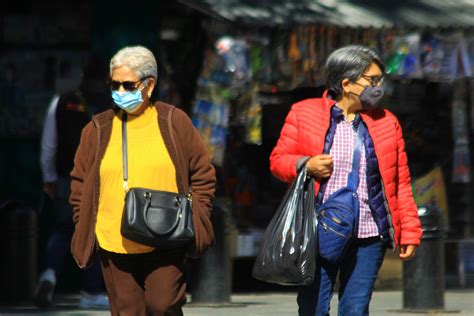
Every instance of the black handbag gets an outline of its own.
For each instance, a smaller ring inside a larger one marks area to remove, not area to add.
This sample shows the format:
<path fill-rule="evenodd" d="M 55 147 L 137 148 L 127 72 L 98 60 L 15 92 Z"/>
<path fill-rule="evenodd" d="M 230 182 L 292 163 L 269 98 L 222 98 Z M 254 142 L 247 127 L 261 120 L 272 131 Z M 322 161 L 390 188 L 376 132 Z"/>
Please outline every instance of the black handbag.
<path fill-rule="evenodd" d="M 124 189 L 128 190 L 126 194 L 121 226 L 121 234 L 129 240 L 161 250 L 181 248 L 186 248 L 190 243 L 194 241 L 194 228 L 192 216 L 192 201 L 191 194 L 185 195 L 171 192 L 154 190 L 143 188 L 132 188 L 128 189 L 128 166 L 126 120 L 128 116 L 124 113 L 122 121 L 122 140 Z M 172 133 L 171 126 L 171 117 L 172 111 L 170 111 L 168 118 L 170 133 Z M 173 139 L 173 145 L 176 146 Z"/>

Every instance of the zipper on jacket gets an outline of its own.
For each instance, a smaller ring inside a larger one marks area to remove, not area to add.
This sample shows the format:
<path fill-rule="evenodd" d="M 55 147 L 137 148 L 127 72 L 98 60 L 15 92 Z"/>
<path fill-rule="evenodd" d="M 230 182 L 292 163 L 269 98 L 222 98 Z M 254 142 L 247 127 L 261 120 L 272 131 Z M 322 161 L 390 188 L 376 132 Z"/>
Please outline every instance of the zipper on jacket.
<path fill-rule="evenodd" d="M 366 165 L 367 167 L 365 176 L 367 185 L 370 183 L 370 176 L 372 173 L 372 169 L 369 162 L 368 163 L 368 158 L 370 157 L 368 153 L 369 151 L 368 147 L 365 142 L 366 138 L 364 136 L 363 142 L 365 155 L 366 157 Z M 372 209 L 368 200 L 367 204 L 369 208 L 371 214 L 377 227 L 378 232 L 380 240 L 384 241 L 383 240 L 382 229 L 377 220 L 378 218 L 379 220 L 378 214 Z M 368 136 L 372 141 L 375 156 L 376 156 L 375 152 L 375 146 L 369 132 L 367 124 L 365 122 L 361 116 L 361 120 L 359 124 L 364 124 Z M 370 198 L 369 188 L 367 186 L 367 192 Z M 382 187 L 382 194 L 385 196 Z M 376 157 L 377 161 L 377 166 L 378 164 L 378 158 Z M 386 212 L 388 213 L 389 212 L 386 207 Z M 380 177 L 381 179 L 380 170 L 379 172 Z M 383 182 L 382 185 L 383 187 Z"/>
<path fill-rule="evenodd" d="M 381 179 L 381 185 L 384 202 L 385 207 L 387 212 L 387 221 L 389 225 L 389 234 L 391 239 L 391 243 L 393 248 L 393 252 L 395 252 L 397 249 L 397 243 L 395 242 L 394 233 L 394 229 L 393 222 L 392 218 L 391 213 L 388 202 L 386 197 L 385 190 L 384 186 L 383 179 Z M 383 238 L 383 236 L 379 236 L 382 238 Z"/>
<path fill-rule="evenodd" d="M 391 213 L 388 202 L 386 198 L 385 190 L 383 181 L 382 176 L 379 169 L 381 187 L 383 196 L 384 204 L 386 211 L 387 215 L 387 219 L 389 226 L 389 235 L 391 240 L 391 244 L 394 252 L 396 251 L 397 247 L 394 236 L 394 231 Z M 382 230 L 377 223 L 375 219 L 377 216 L 376 212 L 371 209 L 369 203 L 369 208 L 376 224 L 379 232 L 379 236 L 382 241 L 384 236 L 381 234 Z M 368 135 L 370 136 L 369 126 L 365 122 L 361 116 L 361 122 L 364 122 Z M 368 168 L 366 176 L 367 182 L 368 183 L 370 171 L 370 164 L 367 163 Z M 373 149 L 377 158 L 377 164 L 378 162 L 378 158 L 376 154 L 376 147 L 374 142 L 372 138 Z"/>
<path fill-rule="evenodd" d="M 368 147 L 365 142 L 366 138 L 364 136 L 363 142 L 365 155 L 366 157 L 366 174 L 365 174 L 367 186 L 370 182 L 370 176 L 372 173 L 372 169 L 368 160 L 370 157 L 368 153 L 369 151 Z M 370 204 L 370 200 L 368 200 L 367 203 L 368 206 L 371 214 L 377 227 L 377 229 L 379 234 L 380 240 L 384 240 L 383 239 L 382 233 L 381 235 L 382 230 L 377 220 L 378 218 L 379 220 L 378 214 L 371 208 Z M 368 135 L 369 138 L 370 136 L 367 126 L 362 118 L 361 117 L 361 122 L 358 124 L 364 124 Z M 367 192 L 369 199 L 370 197 L 370 191 L 368 185 L 367 187 Z M 377 166 L 378 164 L 378 160 L 376 156 L 377 162 Z M 374 148 L 374 155 L 375 153 L 375 145 Z M 372 141 L 372 146 L 373 144 L 373 139 Z"/>
<path fill-rule="evenodd" d="M 323 141 L 322 155 L 323 154 L 329 154 L 329 153 L 334 141 L 335 131 L 328 143 L 328 150 L 326 153 L 326 143 L 328 136 L 331 131 L 331 128 L 333 125 L 332 110 L 336 103 L 334 105 L 330 107 L 329 114 L 329 126 L 326 131 Z M 316 196 L 316 208 L 317 208 L 323 203 L 324 195 L 329 178 L 325 178 L 321 179 L 319 188 L 318 192 Z"/>

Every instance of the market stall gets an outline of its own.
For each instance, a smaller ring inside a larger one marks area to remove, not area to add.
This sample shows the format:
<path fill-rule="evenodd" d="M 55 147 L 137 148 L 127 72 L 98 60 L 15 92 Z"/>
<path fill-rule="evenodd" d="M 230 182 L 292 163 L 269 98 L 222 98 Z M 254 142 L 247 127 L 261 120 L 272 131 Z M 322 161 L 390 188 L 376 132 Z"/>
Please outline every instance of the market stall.
<path fill-rule="evenodd" d="M 474 66 L 474 25 L 463 12 L 474 7 L 468 4 L 446 4 L 439 1 L 419 1 L 418 6 L 405 3 L 394 5 L 382 3 L 369 9 L 361 3 L 349 1 L 326 1 L 309 4 L 290 1 L 277 1 L 266 7 L 263 0 L 251 6 L 239 1 L 234 1 L 224 6 L 215 1 L 179 1 L 203 12 L 212 12 L 213 17 L 202 22 L 208 39 L 192 113 L 195 126 L 199 129 L 213 156 L 213 162 L 218 168 L 222 187 L 219 192 L 229 203 L 238 232 L 235 256 L 254 256 L 261 233 L 273 214 L 286 187 L 269 173 L 268 158 L 291 104 L 306 98 L 321 96 L 324 86 L 324 61 L 335 48 L 352 44 L 360 44 L 375 48 L 382 54 L 387 66 L 386 97 L 385 106 L 398 116 L 404 130 L 417 203 L 440 208 L 444 212 L 449 236 L 453 238 L 463 238 L 472 234 L 473 219 L 471 208 L 471 151 L 473 100 L 470 91 Z"/>

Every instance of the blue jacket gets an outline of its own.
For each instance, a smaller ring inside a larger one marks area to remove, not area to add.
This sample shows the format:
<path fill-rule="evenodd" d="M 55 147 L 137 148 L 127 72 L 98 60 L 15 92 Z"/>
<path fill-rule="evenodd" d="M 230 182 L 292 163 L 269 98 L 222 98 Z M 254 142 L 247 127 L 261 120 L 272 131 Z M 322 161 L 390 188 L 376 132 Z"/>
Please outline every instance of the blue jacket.
<path fill-rule="evenodd" d="M 365 150 L 367 165 L 367 171 L 366 175 L 369 201 L 368 202 L 371 212 L 378 228 L 379 234 L 384 242 L 385 243 L 391 243 L 389 229 L 391 229 L 391 225 L 389 223 L 389 215 L 384 204 L 386 203 L 381 183 L 381 178 L 379 170 L 378 161 L 376 156 L 372 139 L 365 124 L 362 120 L 360 115 L 357 114 L 354 121 L 354 125 L 357 129 L 358 124 L 363 123 L 363 141 Z M 329 154 L 334 139 L 337 123 L 341 121 L 344 117 L 341 109 L 335 106 L 332 106 L 331 111 L 331 123 L 325 139 L 324 150 L 324 154 Z M 321 184 L 321 188 L 318 195 L 318 205 L 320 205 L 326 188 L 328 177 Z"/>

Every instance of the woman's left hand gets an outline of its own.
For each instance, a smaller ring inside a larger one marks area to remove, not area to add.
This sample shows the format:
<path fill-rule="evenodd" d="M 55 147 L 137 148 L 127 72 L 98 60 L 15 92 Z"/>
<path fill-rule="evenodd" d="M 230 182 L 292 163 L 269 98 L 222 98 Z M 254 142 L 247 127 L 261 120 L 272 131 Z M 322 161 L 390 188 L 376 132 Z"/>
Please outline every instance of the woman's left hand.
<path fill-rule="evenodd" d="M 415 245 L 401 245 L 400 247 L 399 254 L 399 258 L 404 261 L 410 260 L 414 258 L 417 246 Z"/>

